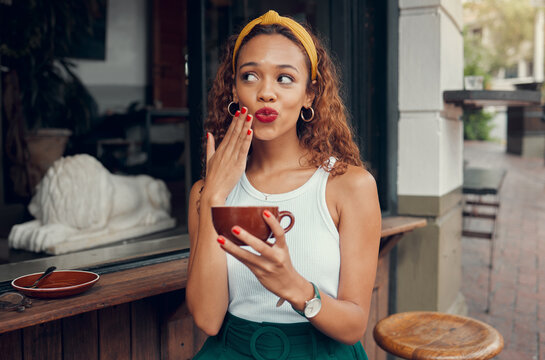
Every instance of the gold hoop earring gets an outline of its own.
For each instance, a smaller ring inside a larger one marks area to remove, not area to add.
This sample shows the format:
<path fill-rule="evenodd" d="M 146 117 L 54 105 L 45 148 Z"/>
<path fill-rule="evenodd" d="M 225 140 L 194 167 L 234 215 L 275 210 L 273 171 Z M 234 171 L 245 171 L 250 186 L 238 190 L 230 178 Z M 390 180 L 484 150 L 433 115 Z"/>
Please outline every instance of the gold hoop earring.
<path fill-rule="evenodd" d="M 300 115 L 301 119 L 305 122 L 308 123 L 312 121 L 315 115 L 314 111 L 312 107 L 307 108 L 309 109 L 302 108 Z M 311 115 L 310 118 L 305 118 L 304 115 L 304 110 L 309 110 L 311 111 Z"/>
<path fill-rule="evenodd" d="M 236 103 L 232 101 L 228 104 L 228 105 L 227 109 L 229 114 L 234 117 L 235 116 L 235 112 L 240 109 L 239 108 L 238 103 Z M 233 111 L 232 112 L 231 107 L 232 105 L 236 105 L 236 109 Z"/>

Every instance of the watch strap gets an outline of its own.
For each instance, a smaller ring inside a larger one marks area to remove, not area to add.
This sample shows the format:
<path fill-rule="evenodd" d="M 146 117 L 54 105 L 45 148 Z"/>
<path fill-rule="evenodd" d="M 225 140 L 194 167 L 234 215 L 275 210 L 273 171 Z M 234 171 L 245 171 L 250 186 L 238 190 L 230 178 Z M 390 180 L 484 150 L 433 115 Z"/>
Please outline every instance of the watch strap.
<path fill-rule="evenodd" d="M 310 282 L 314 289 L 314 297 L 310 299 L 305 302 L 305 306 L 311 300 L 315 298 L 317 298 L 321 300 L 321 297 L 317 286 L 312 282 Z M 306 318 L 304 311 L 300 311 L 294 308 L 292 304 L 292 309 L 300 315 Z"/>

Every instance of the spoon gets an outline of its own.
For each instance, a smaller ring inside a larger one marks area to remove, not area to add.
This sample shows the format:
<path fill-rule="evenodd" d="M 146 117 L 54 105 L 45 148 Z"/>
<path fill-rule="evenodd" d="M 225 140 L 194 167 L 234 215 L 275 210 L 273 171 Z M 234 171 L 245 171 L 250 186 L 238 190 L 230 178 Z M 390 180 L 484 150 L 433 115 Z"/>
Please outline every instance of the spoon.
<path fill-rule="evenodd" d="M 47 268 L 45 272 L 30 286 L 27 288 L 36 288 L 41 280 L 42 280 L 53 272 L 57 268 L 54 266 L 50 266 L 52 267 Z"/>

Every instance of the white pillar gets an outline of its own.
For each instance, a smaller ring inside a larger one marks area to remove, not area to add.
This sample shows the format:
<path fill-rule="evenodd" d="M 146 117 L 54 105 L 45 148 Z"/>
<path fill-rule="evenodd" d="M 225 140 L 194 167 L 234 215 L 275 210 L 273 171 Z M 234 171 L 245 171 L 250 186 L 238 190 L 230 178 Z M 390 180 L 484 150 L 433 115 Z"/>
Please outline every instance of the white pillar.
<path fill-rule="evenodd" d="M 398 211 L 399 215 L 424 216 L 428 219 L 428 227 L 408 233 L 397 247 L 397 311 L 430 310 L 463 314 L 466 310 L 464 299 L 460 292 L 461 284 L 461 190 L 463 179 L 463 123 L 449 112 L 443 101 L 443 90 L 463 90 L 463 67 L 462 6 L 460 0 L 399 0 L 400 9 L 399 30 L 399 88 L 398 167 Z"/>
<path fill-rule="evenodd" d="M 542 82 L 544 79 L 544 36 L 545 16 L 545 12 L 543 7 L 538 7 L 534 24 L 534 47 L 533 66 L 534 82 Z"/>
<path fill-rule="evenodd" d="M 519 78 L 529 77 L 528 71 L 529 70 L 528 67 L 527 62 L 523 60 L 519 60 L 517 66 L 518 69 L 517 73 Z"/>

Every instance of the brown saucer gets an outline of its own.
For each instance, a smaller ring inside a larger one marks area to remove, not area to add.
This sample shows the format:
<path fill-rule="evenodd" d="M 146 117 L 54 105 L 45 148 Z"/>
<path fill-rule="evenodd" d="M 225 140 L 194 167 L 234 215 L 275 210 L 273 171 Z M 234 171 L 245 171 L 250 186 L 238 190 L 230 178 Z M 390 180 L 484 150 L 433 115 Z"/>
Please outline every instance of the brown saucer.
<path fill-rule="evenodd" d="M 69 296 L 81 293 L 87 290 L 95 284 L 99 279 L 99 275 L 92 272 L 76 270 L 57 270 L 52 273 L 41 281 L 38 288 L 29 288 L 43 273 L 36 273 L 22 276 L 15 279 L 11 283 L 13 288 L 22 293 L 28 296 L 39 298 L 57 298 Z"/>

